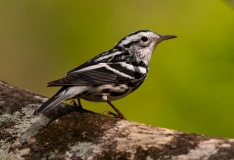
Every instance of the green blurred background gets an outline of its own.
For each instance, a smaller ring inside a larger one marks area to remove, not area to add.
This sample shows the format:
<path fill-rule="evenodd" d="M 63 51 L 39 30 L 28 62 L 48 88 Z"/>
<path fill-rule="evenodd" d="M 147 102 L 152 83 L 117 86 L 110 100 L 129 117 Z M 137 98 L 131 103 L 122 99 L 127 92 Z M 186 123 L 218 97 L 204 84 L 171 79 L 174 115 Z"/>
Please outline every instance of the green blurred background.
<path fill-rule="evenodd" d="M 0 3 L 0 79 L 14 85 L 48 97 L 52 96 L 59 88 L 46 88 L 47 82 L 63 77 L 67 72 L 100 53 L 112 48 L 120 39 L 132 32 L 143 29 L 149 29 L 162 34 L 171 34 L 178 35 L 177 39 L 166 41 L 158 45 L 151 60 L 149 76 L 145 82 L 137 91 L 125 98 L 114 103 L 125 115 L 129 120 L 172 129 L 222 137 L 234 137 L 234 129 L 233 125 L 234 119 L 234 7 L 224 0 L 205 0 L 187 1 L 183 0 L 151 1 L 62 1 L 49 0 L 33 1 L 29 0 L 21 1 L 1 1 Z M 95 103 L 83 101 L 83 107 L 100 113 L 104 110 L 111 110 L 106 103 Z"/>

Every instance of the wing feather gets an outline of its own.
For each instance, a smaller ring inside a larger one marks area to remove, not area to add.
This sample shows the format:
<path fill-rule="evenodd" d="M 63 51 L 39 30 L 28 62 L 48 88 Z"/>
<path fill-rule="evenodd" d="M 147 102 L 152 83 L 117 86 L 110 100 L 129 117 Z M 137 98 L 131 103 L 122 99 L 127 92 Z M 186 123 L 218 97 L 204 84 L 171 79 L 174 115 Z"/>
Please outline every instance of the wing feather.
<path fill-rule="evenodd" d="M 74 70 L 73 72 L 69 72 L 65 77 L 48 83 L 48 86 L 57 86 L 74 85 L 78 86 L 89 85 L 96 85 L 112 83 L 120 83 L 132 81 L 135 77 L 128 74 L 126 74 L 122 72 L 118 68 L 114 68 L 120 65 L 117 62 L 116 64 L 114 63 L 106 64 L 108 63 L 99 63 L 97 64 L 86 67 L 83 68 L 79 70 Z"/>
<path fill-rule="evenodd" d="M 113 49 L 103 53 L 97 56 L 83 64 L 68 72 L 66 76 L 62 78 L 48 83 L 48 86 L 67 86 L 74 85 L 78 86 L 91 85 L 99 85 L 111 83 L 117 83 L 115 84 L 133 81 L 135 79 L 140 79 L 146 77 L 148 70 L 149 69 L 146 69 L 145 65 L 135 66 L 135 64 L 132 64 L 133 62 L 129 52 L 125 51 L 121 51 L 117 49 Z"/>

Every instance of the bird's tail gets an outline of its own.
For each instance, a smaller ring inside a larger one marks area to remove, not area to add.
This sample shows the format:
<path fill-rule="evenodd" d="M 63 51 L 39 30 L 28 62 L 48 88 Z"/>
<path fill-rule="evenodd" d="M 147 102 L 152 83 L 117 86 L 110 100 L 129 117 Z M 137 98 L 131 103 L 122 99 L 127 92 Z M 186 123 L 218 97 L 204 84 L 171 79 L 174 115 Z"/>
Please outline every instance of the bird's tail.
<path fill-rule="evenodd" d="M 54 108 L 63 101 L 69 99 L 70 99 L 76 96 L 86 90 L 87 87 L 85 86 L 68 86 L 70 87 L 65 86 L 61 88 L 54 96 L 49 99 L 35 110 L 34 114 L 44 113 L 49 111 Z"/>

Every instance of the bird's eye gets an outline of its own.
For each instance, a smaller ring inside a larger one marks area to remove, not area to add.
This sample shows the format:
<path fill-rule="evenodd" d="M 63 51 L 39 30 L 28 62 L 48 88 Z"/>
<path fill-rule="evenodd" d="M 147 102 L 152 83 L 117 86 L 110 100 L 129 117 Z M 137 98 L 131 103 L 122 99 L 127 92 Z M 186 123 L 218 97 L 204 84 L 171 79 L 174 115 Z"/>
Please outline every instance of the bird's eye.
<path fill-rule="evenodd" d="M 146 36 L 142 36 L 141 39 L 144 43 L 145 42 L 149 40 L 148 39 Z"/>

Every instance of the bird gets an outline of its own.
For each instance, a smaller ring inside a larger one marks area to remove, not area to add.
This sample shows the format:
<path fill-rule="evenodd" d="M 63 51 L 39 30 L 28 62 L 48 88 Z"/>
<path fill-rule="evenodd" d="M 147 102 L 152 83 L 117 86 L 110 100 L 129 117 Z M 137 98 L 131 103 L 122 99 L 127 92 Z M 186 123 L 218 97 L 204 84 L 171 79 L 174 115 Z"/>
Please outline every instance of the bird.
<path fill-rule="evenodd" d="M 150 60 L 155 48 L 160 42 L 178 37 L 174 35 L 162 35 L 150 30 L 139 30 L 128 35 L 115 44 L 113 48 L 98 55 L 77 67 L 71 70 L 62 78 L 48 83 L 48 87 L 61 87 L 59 91 L 35 110 L 34 114 L 45 113 L 55 108 L 57 105 L 66 100 L 77 99 L 79 105 L 75 104 L 83 109 L 81 103 L 81 99 L 94 102 L 106 102 L 114 109 L 117 114 L 109 111 L 109 114 L 122 119 L 126 119 L 122 113 L 112 104 L 112 101 L 118 100 L 125 97 L 139 88 L 146 78 L 148 74 Z"/>

